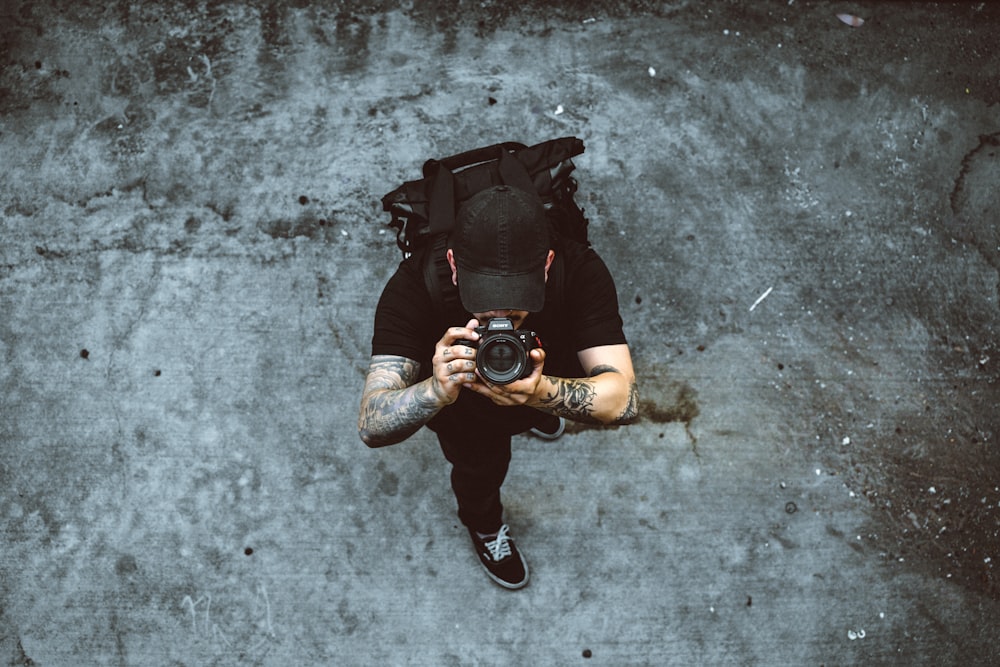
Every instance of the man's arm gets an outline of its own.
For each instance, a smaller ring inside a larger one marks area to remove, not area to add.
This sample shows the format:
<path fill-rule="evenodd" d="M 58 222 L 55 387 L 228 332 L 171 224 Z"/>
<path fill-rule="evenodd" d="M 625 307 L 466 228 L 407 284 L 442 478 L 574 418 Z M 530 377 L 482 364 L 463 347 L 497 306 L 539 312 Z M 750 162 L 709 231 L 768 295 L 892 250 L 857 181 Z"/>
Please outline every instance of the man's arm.
<path fill-rule="evenodd" d="M 372 356 L 362 396 L 358 426 L 360 438 L 370 447 L 380 447 L 397 443 L 408 438 L 436 414 L 444 406 L 436 397 L 430 384 L 430 379 L 414 384 L 419 372 L 419 363 L 403 357 L 391 356 Z"/>
<path fill-rule="evenodd" d="M 527 403 L 549 413 L 579 422 L 608 425 L 629 424 L 638 418 L 638 389 L 629 349 L 626 344 L 591 347 L 577 354 L 584 370 L 589 376 L 585 378 L 561 378 L 543 375 L 534 398 Z"/>
<path fill-rule="evenodd" d="M 467 387 L 489 398 L 498 405 L 527 405 L 548 413 L 579 422 L 608 425 L 619 425 L 631 423 L 638 417 L 638 390 L 629 349 L 626 343 L 588 348 L 577 353 L 587 378 L 563 378 L 542 374 L 545 354 L 543 349 L 532 350 L 530 354 L 535 368 L 530 377 L 505 385 L 494 385 L 483 382 L 467 384 Z"/>
<path fill-rule="evenodd" d="M 416 382 L 420 369 L 420 363 L 400 356 L 378 355 L 372 357 L 363 390 L 359 414 L 358 428 L 361 439 L 370 447 L 381 447 L 401 442 L 417 431 L 442 409 L 456 400 L 464 384 L 475 381 L 475 350 L 457 342 L 463 339 L 475 340 L 479 335 L 469 326 L 450 328 L 436 345 L 431 376 L 420 382 Z"/>

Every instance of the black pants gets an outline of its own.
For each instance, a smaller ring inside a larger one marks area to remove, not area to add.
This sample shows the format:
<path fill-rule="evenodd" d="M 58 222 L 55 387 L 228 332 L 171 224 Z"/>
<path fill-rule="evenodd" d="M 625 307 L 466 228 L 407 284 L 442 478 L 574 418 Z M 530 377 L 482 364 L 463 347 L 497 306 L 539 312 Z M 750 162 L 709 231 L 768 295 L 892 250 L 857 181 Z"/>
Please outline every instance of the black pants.
<path fill-rule="evenodd" d="M 465 526 L 483 533 L 497 532 L 503 522 L 502 516 L 501 487 L 507 474 L 511 457 L 511 436 L 528 430 L 543 418 L 545 414 L 528 407 L 501 407 L 478 395 L 464 390 L 458 401 L 443 410 L 428 425 L 437 435 L 444 456 L 452 464 L 451 483 L 458 505 L 458 516 Z"/>

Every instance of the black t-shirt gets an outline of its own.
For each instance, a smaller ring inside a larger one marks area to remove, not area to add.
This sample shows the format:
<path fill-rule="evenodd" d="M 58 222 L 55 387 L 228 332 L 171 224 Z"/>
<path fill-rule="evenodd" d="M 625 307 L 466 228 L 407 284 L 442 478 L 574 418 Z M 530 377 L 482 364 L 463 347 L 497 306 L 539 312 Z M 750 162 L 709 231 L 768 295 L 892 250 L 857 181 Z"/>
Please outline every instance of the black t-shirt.
<path fill-rule="evenodd" d="M 529 314 L 520 328 L 533 330 L 541 340 L 546 353 L 544 373 L 558 377 L 582 377 L 584 373 L 576 353 L 591 347 L 626 343 L 614 280 L 602 259 L 593 248 L 565 240 L 556 251 L 556 261 L 550 269 L 544 308 L 541 312 Z M 436 313 L 425 283 L 420 255 L 403 260 L 384 288 L 376 310 L 371 354 L 405 357 L 420 363 L 420 380 L 429 377 L 436 343 L 449 327 L 465 325 L 472 316 L 459 305 L 444 314 Z M 493 405 L 485 398 L 475 395 L 473 400 L 461 400 L 451 407 L 474 405 L 477 412 L 495 412 Z M 503 421 L 512 417 L 511 408 L 499 408 L 498 419 Z"/>

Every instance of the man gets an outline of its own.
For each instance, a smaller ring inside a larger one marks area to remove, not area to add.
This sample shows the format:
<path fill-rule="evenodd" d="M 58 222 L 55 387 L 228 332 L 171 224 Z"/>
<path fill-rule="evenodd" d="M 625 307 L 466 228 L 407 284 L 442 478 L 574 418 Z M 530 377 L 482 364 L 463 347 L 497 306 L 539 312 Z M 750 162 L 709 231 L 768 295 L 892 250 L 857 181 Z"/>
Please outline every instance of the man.
<path fill-rule="evenodd" d="M 446 254 L 461 301 L 450 313 L 436 313 L 426 286 L 420 257 L 405 259 L 385 287 L 376 310 L 371 361 L 360 404 L 359 435 L 369 447 L 396 444 L 426 425 L 436 433 L 445 458 L 452 464 L 451 481 L 458 505 L 458 516 L 468 530 L 481 563 L 493 582 L 513 590 L 528 584 L 528 568 L 503 521 L 500 491 L 511 458 L 511 436 L 537 427 L 551 433 L 562 418 L 593 424 L 617 425 L 632 422 L 638 415 L 638 393 L 630 352 L 623 332 L 614 282 L 603 261 L 589 246 L 551 237 L 543 206 L 536 195 L 508 186 L 494 186 L 471 197 L 458 211 Z M 544 346 L 530 350 L 531 374 L 503 385 L 486 380 L 477 366 L 477 328 L 496 318 L 509 318 L 514 328 L 535 331 Z"/>

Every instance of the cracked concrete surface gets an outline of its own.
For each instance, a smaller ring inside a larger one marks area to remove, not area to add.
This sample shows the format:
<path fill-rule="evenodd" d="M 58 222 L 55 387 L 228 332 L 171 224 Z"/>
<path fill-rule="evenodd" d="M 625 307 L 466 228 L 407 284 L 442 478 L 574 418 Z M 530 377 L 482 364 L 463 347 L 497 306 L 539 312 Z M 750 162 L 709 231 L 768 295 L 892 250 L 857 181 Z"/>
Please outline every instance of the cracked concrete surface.
<path fill-rule="evenodd" d="M 59 3 L 10 0 L 0 4 L 0 528 L 0 661 L 11 665 L 565 664 L 995 664 L 1000 603 L 1000 456 L 997 449 L 1000 68 L 995 42 L 1000 15 L 990 3 L 750 2 L 506 3 L 295 2 Z M 623 429 L 572 428 L 554 444 L 519 437 L 505 495 L 508 521 L 532 568 L 533 583 L 516 594 L 486 580 L 455 517 L 445 462 L 427 431 L 385 451 L 365 449 L 355 433 L 357 402 L 369 350 L 374 300 L 399 258 L 378 197 L 418 174 L 422 161 L 501 140 L 539 141 L 572 133 L 588 145 L 576 165 L 593 241 L 615 275 L 642 391 L 643 421 Z M 841 12 L 865 19 L 857 28 L 837 19 Z"/>

